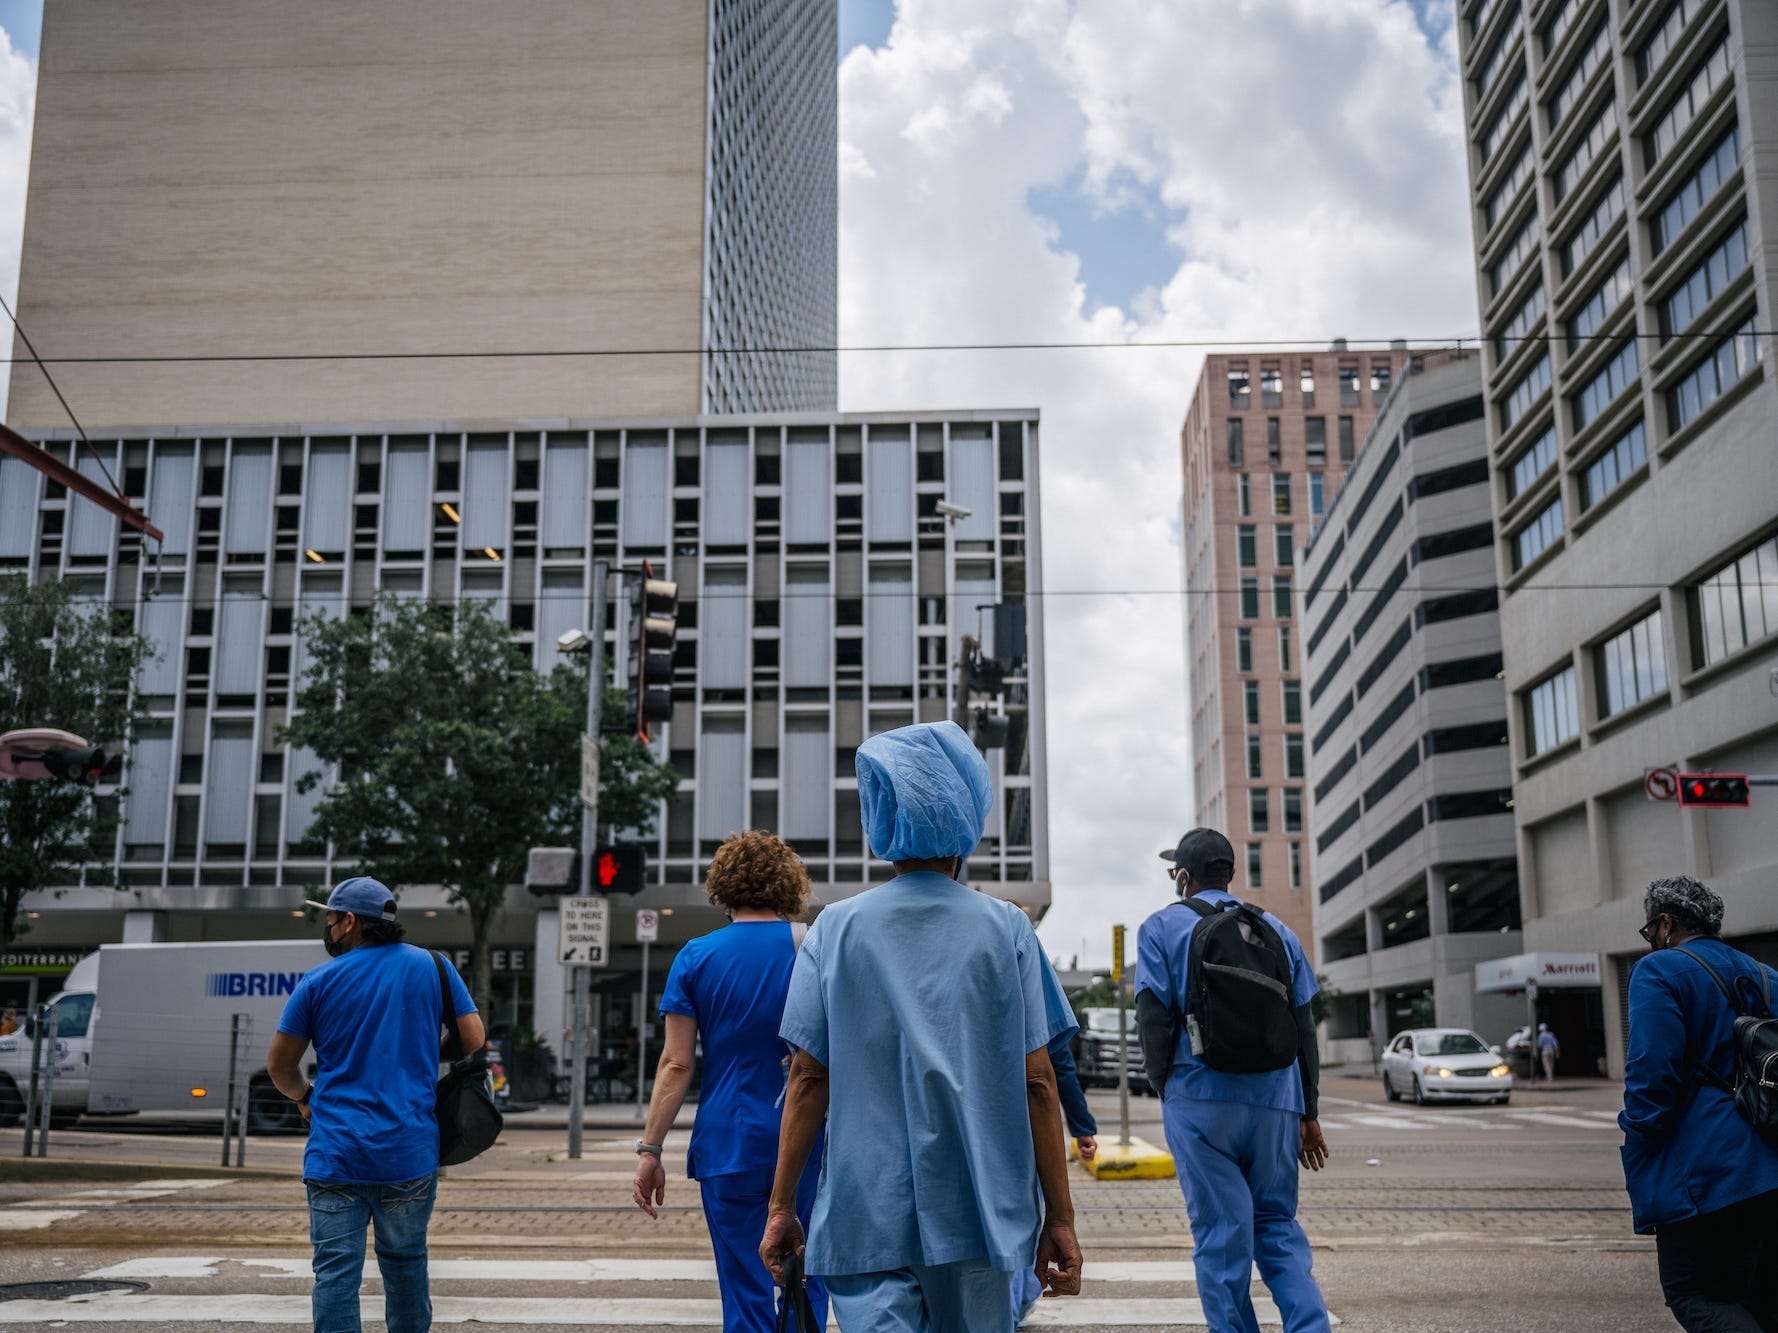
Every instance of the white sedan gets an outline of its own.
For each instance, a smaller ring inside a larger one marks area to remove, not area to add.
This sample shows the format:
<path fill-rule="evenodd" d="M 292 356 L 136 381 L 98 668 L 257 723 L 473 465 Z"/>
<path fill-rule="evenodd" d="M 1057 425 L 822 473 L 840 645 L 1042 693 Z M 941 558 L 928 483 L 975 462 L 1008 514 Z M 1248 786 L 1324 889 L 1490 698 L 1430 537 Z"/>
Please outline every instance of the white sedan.
<path fill-rule="evenodd" d="M 1498 1051 L 1469 1030 L 1437 1028 L 1412 1030 L 1398 1034 L 1383 1052 L 1382 1069 L 1386 1097 L 1392 1102 L 1409 1095 L 1420 1106 L 1434 1099 L 1486 1100 L 1504 1104 L 1509 1102 L 1513 1084 L 1511 1070 Z"/>

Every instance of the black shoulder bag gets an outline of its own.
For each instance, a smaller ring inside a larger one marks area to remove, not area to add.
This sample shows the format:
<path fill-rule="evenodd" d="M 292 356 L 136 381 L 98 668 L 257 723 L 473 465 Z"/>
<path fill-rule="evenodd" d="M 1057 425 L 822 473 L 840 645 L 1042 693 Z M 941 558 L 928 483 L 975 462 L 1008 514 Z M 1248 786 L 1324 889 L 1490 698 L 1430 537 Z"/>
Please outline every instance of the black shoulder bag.
<path fill-rule="evenodd" d="M 781 1256 L 780 1264 L 784 1279 L 778 1314 L 777 1333 L 822 1333 L 806 1290 L 803 1255 L 789 1251 Z"/>
<path fill-rule="evenodd" d="M 436 1113 L 439 1135 L 439 1163 L 441 1167 L 468 1162 L 492 1146 L 503 1129 L 503 1116 L 492 1098 L 488 1076 L 489 1064 L 486 1050 L 464 1053 L 457 1025 L 457 1013 L 442 954 L 432 951 L 437 968 L 448 1035 L 446 1046 L 457 1054 L 436 1087 Z"/>

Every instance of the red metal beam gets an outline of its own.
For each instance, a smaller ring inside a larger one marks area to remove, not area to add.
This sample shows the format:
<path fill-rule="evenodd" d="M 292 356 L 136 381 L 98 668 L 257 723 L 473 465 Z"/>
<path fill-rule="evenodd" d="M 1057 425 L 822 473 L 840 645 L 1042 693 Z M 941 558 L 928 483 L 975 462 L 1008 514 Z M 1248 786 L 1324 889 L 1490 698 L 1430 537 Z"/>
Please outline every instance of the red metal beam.
<path fill-rule="evenodd" d="M 158 542 L 163 540 L 163 532 L 150 522 L 146 514 L 132 506 L 128 500 L 112 493 L 53 456 L 48 450 L 27 440 L 7 426 L 0 425 L 0 451 L 24 461 L 67 489 L 93 502 L 117 517 L 128 526 L 138 530 Z"/>

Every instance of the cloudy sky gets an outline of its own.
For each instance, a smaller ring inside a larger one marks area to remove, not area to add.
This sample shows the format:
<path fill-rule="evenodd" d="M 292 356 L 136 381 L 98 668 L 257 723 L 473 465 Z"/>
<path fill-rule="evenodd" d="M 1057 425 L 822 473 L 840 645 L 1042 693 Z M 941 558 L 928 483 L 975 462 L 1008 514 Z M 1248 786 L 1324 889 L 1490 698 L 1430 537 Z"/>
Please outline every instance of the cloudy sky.
<path fill-rule="evenodd" d="M 1112 922 L 1135 924 L 1167 896 L 1155 851 L 1188 827 L 1192 808 L 1182 625 L 1178 429 L 1202 359 L 1199 351 L 1126 347 L 1140 341 L 1446 337 L 1474 333 L 1475 317 L 1451 0 L 841 0 L 841 338 L 846 344 L 1095 341 L 1108 347 L 1071 352 L 852 354 L 842 357 L 841 404 L 846 410 L 987 407 L 1040 408 L 1047 633 L 1051 860 L 1056 904 L 1041 931 L 1052 954 L 1104 961 Z M 0 0 L 0 293 L 11 299 L 16 282 L 41 0 Z"/>

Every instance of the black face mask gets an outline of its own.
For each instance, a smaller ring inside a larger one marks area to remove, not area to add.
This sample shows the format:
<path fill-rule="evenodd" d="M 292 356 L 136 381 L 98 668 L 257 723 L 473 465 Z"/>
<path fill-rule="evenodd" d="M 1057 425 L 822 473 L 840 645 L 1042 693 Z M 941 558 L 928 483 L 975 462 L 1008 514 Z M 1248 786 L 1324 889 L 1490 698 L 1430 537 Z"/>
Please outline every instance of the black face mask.
<path fill-rule="evenodd" d="M 322 937 L 324 948 L 330 957 L 338 957 L 346 951 L 345 941 L 335 939 L 332 925 L 324 925 Z"/>

